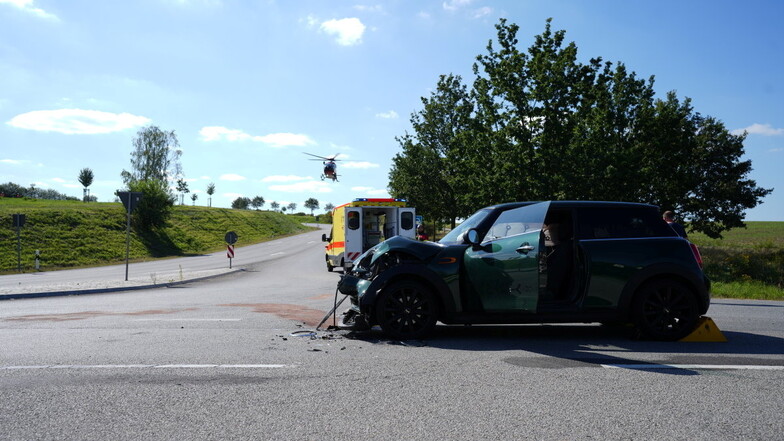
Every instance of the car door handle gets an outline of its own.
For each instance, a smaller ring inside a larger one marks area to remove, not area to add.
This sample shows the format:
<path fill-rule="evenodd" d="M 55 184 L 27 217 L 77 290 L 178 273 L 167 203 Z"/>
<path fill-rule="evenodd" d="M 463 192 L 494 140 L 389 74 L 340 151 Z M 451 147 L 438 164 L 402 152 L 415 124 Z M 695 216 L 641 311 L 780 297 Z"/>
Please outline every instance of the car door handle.
<path fill-rule="evenodd" d="M 523 254 L 527 254 L 535 249 L 535 247 L 527 243 L 524 243 L 519 247 L 515 250 L 519 253 Z"/>

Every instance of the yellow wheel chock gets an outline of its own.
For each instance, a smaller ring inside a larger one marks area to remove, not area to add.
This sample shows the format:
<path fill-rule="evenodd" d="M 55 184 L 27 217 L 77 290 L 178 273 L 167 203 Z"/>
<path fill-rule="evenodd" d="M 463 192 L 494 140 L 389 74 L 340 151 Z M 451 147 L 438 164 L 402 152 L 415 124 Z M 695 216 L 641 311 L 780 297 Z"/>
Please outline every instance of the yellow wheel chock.
<path fill-rule="evenodd" d="M 701 317 L 698 321 L 694 331 L 679 341 L 684 342 L 727 342 L 728 340 L 716 325 L 714 321 L 709 317 Z"/>

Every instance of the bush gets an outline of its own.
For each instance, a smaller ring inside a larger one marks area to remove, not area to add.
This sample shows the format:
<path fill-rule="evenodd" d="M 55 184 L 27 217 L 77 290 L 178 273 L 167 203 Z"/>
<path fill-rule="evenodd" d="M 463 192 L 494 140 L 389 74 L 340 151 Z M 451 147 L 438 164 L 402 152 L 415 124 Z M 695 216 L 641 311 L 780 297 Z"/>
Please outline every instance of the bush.
<path fill-rule="evenodd" d="M 164 181 L 154 180 L 148 180 L 128 183 L 129 191 L 143 193 L 142 199 L 132 214 L 132 222 L 137 231 L 142 232 L 148 232 L 165 227 L 171 215 L 171 210 L 174 203 L 174 197 L 169 191 L 168 187 Z"/>

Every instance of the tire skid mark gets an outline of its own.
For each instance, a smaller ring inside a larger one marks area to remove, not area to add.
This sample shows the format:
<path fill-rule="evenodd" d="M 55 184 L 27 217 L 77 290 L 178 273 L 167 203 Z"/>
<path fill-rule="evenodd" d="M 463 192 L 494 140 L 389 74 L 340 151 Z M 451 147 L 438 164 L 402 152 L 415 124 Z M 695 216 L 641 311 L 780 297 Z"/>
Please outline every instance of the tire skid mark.
<path fill-rule="evenodd" d="M 184 308 L 180 309 L 165 309 L 122 312 L 94 311 L 86 311 L 69 313 L 49 314 L 35 314 L 12 317 L 5 318 L 4 321 L 55 321 L 53 322 L 63 321 L 82 320 L 105 316 L 138 316 L 151 315 L 172 314 L 189 311 L 195 311 L 200 308 Z"/>
<path fill-rule="evenodd" d="M 252 308 L 253 312 L 260 313 L 273 314 L 284 319 L 294 320 L 303 322 L 309 326 L 317 326 L 321 321 L 326 312 L 324 311 L 311 308 L 299 305 L 291 304 L 257 303 L 255 304 L 234 303 L 236 304 L 222 304 L 217 306 Z"/>

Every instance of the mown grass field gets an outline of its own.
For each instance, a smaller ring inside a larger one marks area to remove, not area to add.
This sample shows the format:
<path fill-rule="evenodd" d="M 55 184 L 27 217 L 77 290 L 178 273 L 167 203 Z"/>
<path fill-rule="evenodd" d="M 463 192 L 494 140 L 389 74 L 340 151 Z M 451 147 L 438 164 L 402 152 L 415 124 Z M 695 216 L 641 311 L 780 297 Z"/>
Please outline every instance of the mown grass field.
<path fill-rule="evenodd" d="M 20 230 L 22 271 L 34 271 L 35 250 L 41 250 L 41 269 L 46 270 L 124 263 L 126 248 L 126 217 L 123 205 L 119 203 L 85 203 L 78 201 L 61 201 L 0 198 L 0 273 L 18 272 L 17 233 L 12 224 L 12 214 L 19 213 L 26 214 L 26 225 Z M 136 262 L 156 258 L 193 255 L 214 252 L 225 248 L 224 238 L 227 231 L 234 231 L 239 235 L 238 247 L 302 232 L 308 229 L 301 224 L 309 217 L 295 217 L 267 211 L 239 210 L 178 205 L 174 207 L 168 227 L 156 234 L 141 234 L 131 233 L 130 258 Z"/>
<path fill-rule="evenodd" d="M 713 239 L 701 234 L 692 233 L 689 237 L 691 241 L 698 245 L 704 260 L 706 273 L 713 282 L 713 297 L 777 300 L 784 300 L 784 222 L 747 222 L 747 228 L 732 230 L 723 234 L 723 239 Z"/>

